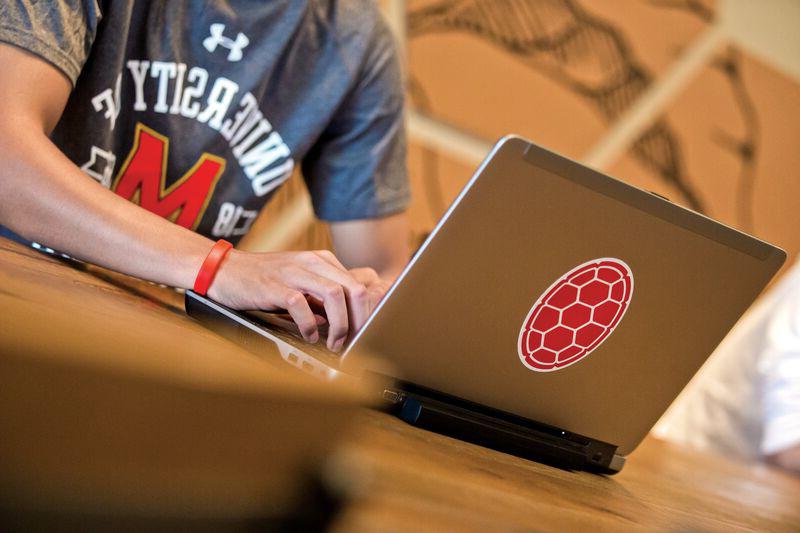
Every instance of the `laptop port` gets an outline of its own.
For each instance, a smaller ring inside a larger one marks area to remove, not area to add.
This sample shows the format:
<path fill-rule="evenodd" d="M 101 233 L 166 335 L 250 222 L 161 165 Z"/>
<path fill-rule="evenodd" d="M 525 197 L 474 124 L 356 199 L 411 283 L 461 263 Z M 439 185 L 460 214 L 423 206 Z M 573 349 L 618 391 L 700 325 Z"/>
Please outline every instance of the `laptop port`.
<path fill-rule="evenodd" d="M 404 395 L 400 392 L 390 389 L 385 389 L 382 394 L 383 399 L 391 403 L 395 404 L 400 402 L 404 399 Z"/>

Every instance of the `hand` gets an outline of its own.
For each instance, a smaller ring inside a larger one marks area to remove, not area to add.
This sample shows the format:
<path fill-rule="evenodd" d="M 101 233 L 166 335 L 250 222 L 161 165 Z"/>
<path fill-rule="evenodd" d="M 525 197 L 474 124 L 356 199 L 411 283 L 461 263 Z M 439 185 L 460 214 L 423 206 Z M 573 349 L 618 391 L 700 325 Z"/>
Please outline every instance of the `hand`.
<path fill-rule="evenodd" d="M 386 294 L 392 283 L 381 278 L 373 268 L 356 268 L 349 271 L 352 276 L 359 282 L 363 284 L 367 289 L 369 306 L 369 314 L 371 314 Z"/>
<path fill-rule="evenodd" d="M 254 253 L 231 250 L 220 268 L 208 294 L 210 298 L 235 309 L 254 310 L 287 310 L 306 340 L 313 343 L 319 340 L 318 321 L 309 303 L 309 299 L 320 302 L 325 311 L 328 327 L 327 347 L 334 351 L 340 351 L 349 335 L 361 328 L 388 287 L 372 269 L 361 268 L 348 271 L 330 251 L 321 251 Z"/>
<path fill-rule="evenodd" d="M 348 271 L 357 281 L 365 286 L 367 290 L 368 313 L 366 317 L 369 317 L 378 305 L 389 289 L 392 283 L 383 279 L 371 268 L 365 267 L 352 269 Z M 324 303 L 311 295 L 307 295 L 307 300 L 317 319 L 318 326 L 322 326 L 326 325 Z M 351 337 L 364 325 L 351 329 Z"/>

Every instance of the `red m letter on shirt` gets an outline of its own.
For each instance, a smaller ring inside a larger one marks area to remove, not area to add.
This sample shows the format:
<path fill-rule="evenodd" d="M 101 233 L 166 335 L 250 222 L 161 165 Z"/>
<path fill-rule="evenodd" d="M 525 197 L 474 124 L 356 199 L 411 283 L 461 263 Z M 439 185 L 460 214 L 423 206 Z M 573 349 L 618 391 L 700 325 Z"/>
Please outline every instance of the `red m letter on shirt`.
<path fill-rule="evenodd" d="M 122 197 L 131 201 L 150 211 L 189 229 L 196 229 L 207 207 L 215 187 L 225 168 L 225 160 L 219 157 L 204 153 L 191 169 L 173 184 L 169 188 L 165 188 L 166 171 L 170 139 L 141 124 L 137 124 L 135 133 L 134 144 L 111 189 Z"/>

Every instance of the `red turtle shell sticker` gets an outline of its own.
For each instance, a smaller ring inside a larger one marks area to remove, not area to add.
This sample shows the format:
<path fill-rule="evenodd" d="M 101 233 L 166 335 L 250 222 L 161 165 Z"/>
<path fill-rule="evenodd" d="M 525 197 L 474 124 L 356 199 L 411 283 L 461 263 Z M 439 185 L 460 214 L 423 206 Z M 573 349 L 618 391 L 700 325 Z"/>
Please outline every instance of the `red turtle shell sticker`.
<path fill-rule="evenodd" d="M 562 369 L 583 359 L 600 346 L 611 334 L 623 318 L 632 297 L 634 284 L 632 271 L 624 261 L 613 258 L 600 258 L 582 264 L 574 268 L 553 283 L 537 300 L 524 320 L 518 339 L 518 351 L 522 363 L 531 370 L 539 372 L 548 372 Z"/>

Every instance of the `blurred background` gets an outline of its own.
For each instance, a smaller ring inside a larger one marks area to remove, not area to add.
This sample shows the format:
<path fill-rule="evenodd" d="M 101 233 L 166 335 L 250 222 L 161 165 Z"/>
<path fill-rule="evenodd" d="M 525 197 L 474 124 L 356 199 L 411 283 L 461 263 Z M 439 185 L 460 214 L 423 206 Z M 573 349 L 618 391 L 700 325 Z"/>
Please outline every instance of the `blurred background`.
<path fill-rule="evenodd" d="M 800 2 L 794 0 L 414 0 L 383 0 L 380 4 L 398 40 L 406 71 L 410 171 L 413 189 L 411 213 L 414 244 L 421 242 L 497 139 L 513 132 L 635 185 L 652 191 L 787 249 L 791 263 L 800 247 L 800 178 L 800 31 Z M 315 221 L 302 180 L 296 175 L 262 214 L 243 247 L 264 250 L 324 248 L 331 246 L 326 227 Z"/>

